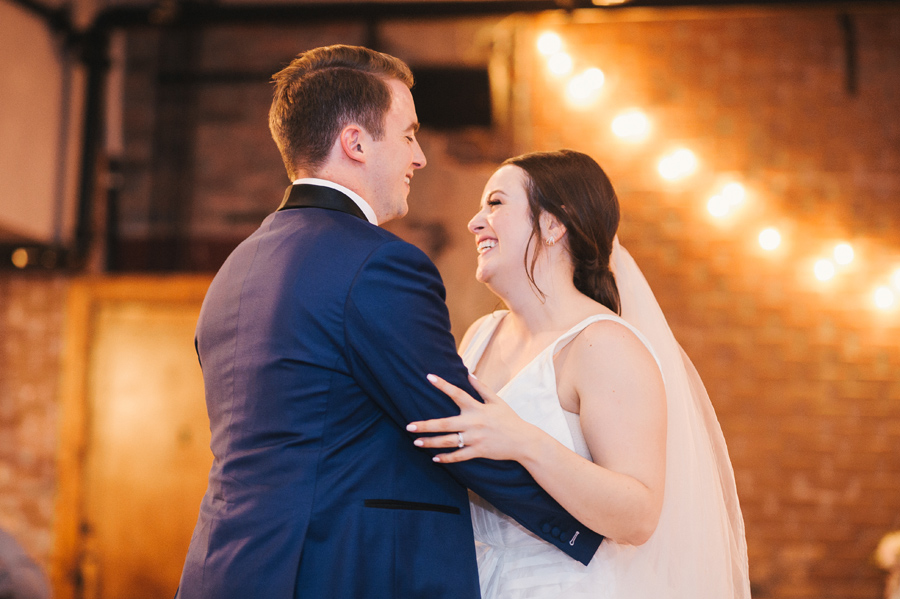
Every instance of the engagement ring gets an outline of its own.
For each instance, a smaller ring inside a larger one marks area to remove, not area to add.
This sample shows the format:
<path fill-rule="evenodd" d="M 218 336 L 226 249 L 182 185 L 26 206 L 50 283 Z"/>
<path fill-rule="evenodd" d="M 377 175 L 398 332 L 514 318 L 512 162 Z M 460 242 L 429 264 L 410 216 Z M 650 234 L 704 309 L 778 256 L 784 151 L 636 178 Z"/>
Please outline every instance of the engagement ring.
<path fill-rule="evenodd" d="M 458 438 L 458 442 L 457 447 L 462 449 L 465 445 L 463 436 L 462 432 L 457 432 Z"/>

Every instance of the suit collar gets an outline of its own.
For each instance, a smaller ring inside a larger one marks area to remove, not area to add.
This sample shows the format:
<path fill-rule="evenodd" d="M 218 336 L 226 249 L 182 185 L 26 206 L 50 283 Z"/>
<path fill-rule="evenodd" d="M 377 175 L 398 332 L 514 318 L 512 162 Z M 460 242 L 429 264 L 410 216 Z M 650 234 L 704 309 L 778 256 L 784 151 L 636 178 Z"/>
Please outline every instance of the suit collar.
<path fill-rule="evenodd" d="M 350 197 L 336 189 L 319 185 L 301 183 L 293 185 L 287 188 L 282 202 L 278 209 L 278 211 L 306 207 L 317 207 L 346 213 L 368 221 L 364 212 Z"/>
<path fill-rule="evenodd" d="M 377 226 L 379 224 L 379 220 L 372 206 L 361 196 L 353 190 L 331 180 L 314 177 L 299 178 L 293 181 L 293 185 L 306 184 L 317 185 L 334 189 L 341 192 L 352 200 L 363 212 L 370 223 Z"/>

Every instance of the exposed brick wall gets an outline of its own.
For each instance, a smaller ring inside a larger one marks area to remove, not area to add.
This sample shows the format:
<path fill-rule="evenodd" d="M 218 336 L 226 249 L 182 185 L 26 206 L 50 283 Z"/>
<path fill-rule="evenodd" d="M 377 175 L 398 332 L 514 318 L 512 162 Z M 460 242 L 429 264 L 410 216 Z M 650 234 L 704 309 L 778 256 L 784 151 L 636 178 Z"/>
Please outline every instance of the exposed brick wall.
<path fill-rule="evenodd" d="M 560 23 L 556 18 L 524 19 L 516 27 L 516 71 L 525 80 L 520 101 L 530 115 L 515 122 L 516 139 L 536 149 L 570 147 L 591 153 L 608 171 L 618 189 L 624 215 L 620 237 L 635 256 L 655 290 L 675 332 L 703 375 L 730 447 L 747 528 L 752 582 L 756 597 L 880 597 L 884 578 L 870 558 L 881 534 L 900 527 L 900 314 L 874 311 L 870 294 L 900 263 L 900 10 L 850 13 L 858 44 L 857 93 L 848 92 L 842 26 L 837 12 L 720 10 L 628 13 L 602 21 Z M 578 67 L 597 66 L 607 74 L 601 97 L 589 107 L 571 108 L 532 45 L 537 34 L 549 28 L 559 32 Z M 736 222 L 715 224 L 704 208 L 721 173 L 744 182 L 749 198 Z M 691 148 L 700 160 L 700 170 L 685 182 L 667 184 L 654 172 L 658 158 L 674 143 Z M 630 106 L 642 108 L 655 123 L 650 139 L 638 146 L 625 145 L 609 132 L 614 114 Z M 857 259 L 827 285 L 812 278 L 811 262 L 843 238 L 855 244 Z M 768 223 L 780 226 L 786 240 L 781 250 L 767 256 L 754 241 L 759 230 Z"/>
<path fill-rule="evenodd" d="M 61 276 L 28 275 L 0 273 L 0 526 L 18 539 L 27 552 L 44 566 L 48 566 L 52 545 L 52 529 L 56 473 L 55 468 L 58 433 L 56 398 L 62 337 L 63 316 L 67 279 Z"/>

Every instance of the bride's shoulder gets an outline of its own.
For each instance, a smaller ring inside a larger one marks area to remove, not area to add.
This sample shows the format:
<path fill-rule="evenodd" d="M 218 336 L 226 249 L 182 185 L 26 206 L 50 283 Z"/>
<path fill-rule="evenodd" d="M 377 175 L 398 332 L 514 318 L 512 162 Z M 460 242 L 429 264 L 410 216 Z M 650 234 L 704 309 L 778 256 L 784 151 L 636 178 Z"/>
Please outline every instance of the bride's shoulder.
<path fill-rule="evenodd" d="M 613 406 L 618 400 L 627 399 L 624 403 L 638 409 L 656 410 L 665 405 L 664 379 L 655 356 L 641 337 L 619 318 L 604 318 L 591 323 L 573 340 L 571 353 L 566 366 L 568 388 L 572 389 L 583 415 L 585 404 Z"/>
<path fill-rule="evenodd" d="M 665 397 L 662 375 L 655 357 L 638 333 L 631 329 L 625 321 L 612 313 L 590 321 L 578 333 L 567 347 L 569 351 L 557 365 L 557 384 L 561 403 L 565 409 L 583 414 L 585 405 L 600 406 L 616 406 L 619 399 L 628 398 L 625 404 L 635 407 L 641 405 L 656 409 Z M 577 409 L 567 408 L 563 401 Z"/>
<path fill-rule="evenodd" d="M 578 361 L 586 361 L 596 365 L 601 364 L 614 368 L 619 368 L 628 363 L 639 369 L 657 369 L 656 358 L 648 342 L 622 318 L 610 312 L 605 318 L 601 318 L 589 323 L 573 341 L 573 353 Z"/>

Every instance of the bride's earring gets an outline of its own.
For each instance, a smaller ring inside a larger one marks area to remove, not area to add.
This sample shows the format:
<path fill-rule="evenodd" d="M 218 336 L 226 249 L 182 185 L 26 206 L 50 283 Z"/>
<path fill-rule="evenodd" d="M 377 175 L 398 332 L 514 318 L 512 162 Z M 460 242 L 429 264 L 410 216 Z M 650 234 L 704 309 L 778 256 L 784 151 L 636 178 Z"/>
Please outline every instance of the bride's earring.
<path fill-rule="evenodd" d="M 550 237 L 545 241 L 546 245 L 551 246 L 552 246 L 555 244 L 556 240 L 556 238 L 554 237 Z"/>

